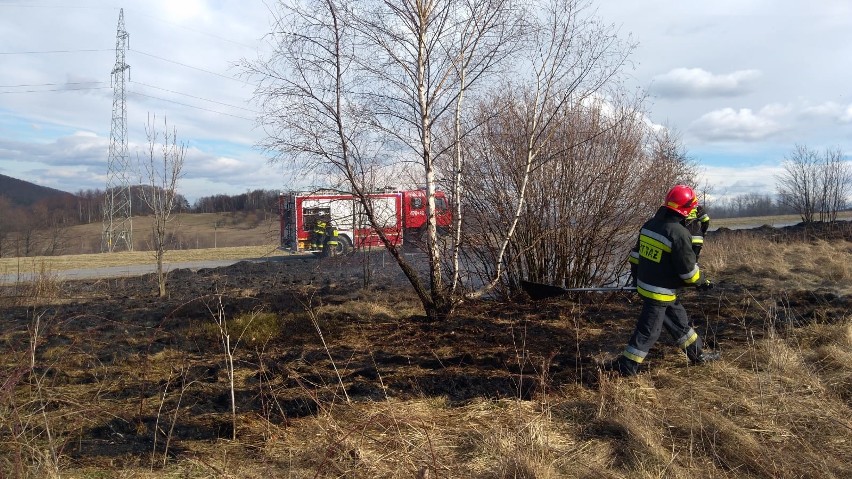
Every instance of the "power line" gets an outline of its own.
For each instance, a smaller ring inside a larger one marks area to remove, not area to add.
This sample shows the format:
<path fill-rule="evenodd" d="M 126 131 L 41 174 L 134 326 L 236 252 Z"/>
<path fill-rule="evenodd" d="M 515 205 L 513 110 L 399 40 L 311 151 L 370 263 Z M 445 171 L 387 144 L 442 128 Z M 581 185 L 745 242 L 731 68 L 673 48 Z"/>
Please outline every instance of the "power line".
<path fill-rule="evenodd" d="M 249 84 L 246 82 L 230 76 L 196 67 L 172 60 L 171 60 L 155 55 L 137 50 L 132 50 L 132 52 L 141 54 L 146 56 L 164 61 L 207 73 L 225 78 L 230 80 L 239 82 L 245 84 Z"/>
<path fill-rule="evenodd" d="M 50 4 L 35 4 L 27 3 L 23 4 L 7 3 L 1 3 L 0 7 L 15 7 L 38 8 L 46 8 L 55 9 L 59 8 L 76 9 L 115 9 L 119 7 L 108 7 L 86 6 L 59 4 L 54 5 Z"/>
<path fill-rule="evenodd" d="M 41 54 L 69 53 L 88 52 L 103 52 L 114 51 L 110 49 L 77 49 L 75 50 L 59 50 L 37 51 L 6 52 L 0 52 L 0 55 Z"/>
<path fill-rule="evenodd" d="M 141 85 L 152 88 L 167 92 L 185 96 L 192 98 L 217 104 L 229 107 L 246 111 L 251 113 L 260 114 L 257 111 L 247 108 L 229 104 L 221 102 L 176 91 L 160 87 L 155 86 L 140 82 L 131 80 L 130 82 L 136 84 Z"/>
<path fill-rule="evenodd" d="M 247 108 L 229 104 L 168 89 L 133 81 L 132 83 L 172 93 L 237 109 L 251 113 L 260 114 L 257 111 Z M 145 94 L 137 91 L 134 91 L 130 93 L 179 105 L 233 117 L 246 120 L 253 121 L 253 119 L 201 107 L 199 107 L 163 98 Z M 28 90 L 0 91 L 0 94 L 29 93 L 56 92 L 81 91 L 107 89 L 112 88 L 106 86 L 102 87 L 72 88 Z M 54 83 L 47 83 L 45 84 L 23 85 L 12 85 L 0 86 L 0 88 L 32 86 L 45 86 L 62 85 Z M 105 82 L 79 82 L 73 84 L 100 83 Z"/>
<path fill-rule="evenodd" d="M 155 89 L 221 105 L 224 106 L 249 112 L 250 113 L 259 114 L 259 112 L 251 109 L 185 93 L 152 85 L 146 83 L 134 81 L 129 81 L 132 83 Z M 0 94 L 53 92 L 60 91 L 76 91 L 106 89 L 112 87 L 87 87 L 85 88 L 71 88 L 53 89 L 31 90 L 0 91 Z M 93 84 L 100 84 L 106 82 L 93 81 L 89 82 L 50 83 L 34 84 L 6 85 L 0 85 L 0 88 L 33 87 L 44 86 L 74 85 Z M 158 99 L 164 101 L 180 104 L 184 106 L 192 106 L 175 102 L 165 99 L 144 94 L 140 92 L 133 92 L 133 93 Z M 205 110 L 210 112 L 227 114 L 213 110 Z M 234 117 L 245 119 L 239 116 Z"/>
<path fill-rule="evenodd" d="M 210 109 L 205 108 L 187 104 L 163 98 L 145 94 L 137 91 L 132 91 L 131 94 L 136 95 L 167 102 L 186 107 L 223 115 L 245 120 L 250 121 L 254 121 L 254 119 L 240 116 Z"/>
<path fill-rule="evenodd" d="M 176 65 L 239 82 L 246 85 L 251 84 L 231 76 L 197 67 L 139 50 L 130 50 L 133 52 Z M 67 49 L 63 50 L 0 52 L 0 55 L 71 54 L 69 53 L 103 52 L 113 51 L 109 49 Z M 132 82 L 140 85 L 195 99 L 245 111 L 254 114 L 260 114 L 254 110 L 164 88 L 139 82 Z M 133 90 L 133 94 L 182 106 L 250 121 L 254 119 L 179 102 L 139 92 Z M 106 86 L 92 86 L 90 87 L 0 91 L 0 94 L 29 93 L 96 90 L 111 88 Z M 9 85 L 0 85 L 0 88 L 25 88 L 51 86 L 90 85 L 102 84 L 106 82 L 94 81 L 90 82 L 75 82 Z M 184 28 L 219 39 L 247 47 L 251 46 L 222 37 L 180 26 L 150 15 L 142 14 L 144 16 L 178 27 Z M 20 6 L 32 8 L 52 8 L 55 6 L 47 5 L 19 4 L 2 4 L 1 6 Z M 96 8 L 94 7 L 61 5 L 55 7 L 74 8 Z M 111 7 L 96 7 L 105 9 L 115 9 Z"/>
<path fill-rule="evenodd" d="M 224 41 L 249 48 L 256 48 L 256 45 L 250 45 L 220 36 L 199 30 L 174 23 L 161 18 L 146 14 L 134 9 L 128 9 L 143 17 L 147 17 L 172 26 L 215 38 Z"/>
<path fill-rule="evenodd" d="M 131 11 L 140 16 L 149 18 L 168 25 L 172 27 L 180 28 L 189 31 L 248 48 L 256 48 L 256 45 L 251 45 L 218 35 L 197 29 L 184 26 L 164 19 L 159 17 L 147 14 L 139 10 L 130 8 L 125 8 L 129 11 Z M 58 9 L 62 8 L 69 9 L 87 9 L 110 10 L 118 9 L 118 7 L 106 7 L 88 6 L 70 5 L 30 4 L 0 3 L 0 7 L 13 7 L 36 8 Z"/>
<path fill-rule="evenodd" d="M 0 91 L 0 94 L 28 93 L 56 92 L 82 91 L 91 90 L 110 89 L 111 87 L 106 86 L 104 87 L 74 88 L 47 89 L 43 90 L 30 90 L 8 91 Z"/>
<path fill-rule="evenodd" d="M 137 50 L 130 50 L 131 52 L 136 53 L 185 67 L 218 76 L 245 84 L 248 84 L 245 81 L 223 74 L 200 68 L 145 52 Z M 109 49 L 79 49 L 75 50 L 59 50 L 37 51 L 4 52 L 0 52 L 0 55 L 49 54 L 69 53 L 92 52 L 110 52 L 115 50 Z"/>
<path fill-rule="evenodd" d="M 0 85 L 0 88 L 30 87 L 47 86 L 72 85 L 89 84 L 93 84 L 106 83 L 99 81 L 89 81 L 85 82 L 76 82 L 54 83 L 30 84 L 8 85 Z"/>

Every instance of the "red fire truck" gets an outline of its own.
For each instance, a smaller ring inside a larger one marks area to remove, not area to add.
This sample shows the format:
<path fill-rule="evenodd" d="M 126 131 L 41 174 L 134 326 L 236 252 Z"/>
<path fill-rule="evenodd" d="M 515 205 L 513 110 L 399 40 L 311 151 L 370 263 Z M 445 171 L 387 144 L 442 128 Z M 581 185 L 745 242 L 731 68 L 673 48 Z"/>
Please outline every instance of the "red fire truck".
<path fill-rule="evenodd" d="M 338 234 L 338 245 L 332 252 L 324 248 L 328 254 L 337 254 L 356 249 L 383 246 L 376 230 L 370 226 L 364 208 L 354 195 L 335 191 L 314 191 L 282 193 L 279 198 L 280 232 L 280 248 L 293 252 L 306 252 L 323 253 L 321 249 L 312 248 L 311 236 L 318 221 L 330 222 Z M 426 208 L 426 189 L 375 192 L 368 195 L 376 219 L 381 229 L 394 245 L 401 245 L 422 240 L 427 225 Z M 444 232 L 451 224 L 451 213 L 446 195 L 440 191 L 435 194 L 437 226 Z"/>

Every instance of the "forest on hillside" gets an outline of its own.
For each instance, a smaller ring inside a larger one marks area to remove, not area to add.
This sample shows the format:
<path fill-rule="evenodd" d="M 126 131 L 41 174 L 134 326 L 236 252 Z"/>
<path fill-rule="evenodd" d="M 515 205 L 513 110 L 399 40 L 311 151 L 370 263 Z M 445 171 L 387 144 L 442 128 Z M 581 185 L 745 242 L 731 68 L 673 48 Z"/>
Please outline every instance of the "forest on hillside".
<path fill-rule="evenodd" d="M 65 243 L 67 230 L 73 226 L 103 223 L 105 192 L 101 190 L 81 190 L 75 194 L 49 195 L 34 201 L 30 204 L 21 204 L 4 195 L 0 195 L 0 257 L 19 256 L 50 256 L 68 253 Z M 256 190 L 236 195 L 221 194 L 198 198 L 191 207 L 184 197 L 178 197 L 176 213 L 207 213 L 258 214 L 262 216 L 277 215 L 279 190 Z M 133 188 L 132 216 L 143 217 L 151 215 L 150 210 L 140 196 L 142 188 Z"/>

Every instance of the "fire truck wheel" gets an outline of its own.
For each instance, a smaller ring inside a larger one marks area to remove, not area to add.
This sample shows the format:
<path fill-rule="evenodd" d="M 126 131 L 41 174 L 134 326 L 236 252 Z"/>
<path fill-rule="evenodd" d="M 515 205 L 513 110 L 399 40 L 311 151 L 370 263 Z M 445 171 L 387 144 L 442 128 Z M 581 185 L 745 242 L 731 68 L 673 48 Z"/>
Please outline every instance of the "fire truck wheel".
<path fill-rule="evenodd" d="M 424 225 L 423 227 L 414 229 L 415 228 L 404 230 L 404 235 L 403 248 L 409 251 L 415 251 L 421 249 L 425 243 L 426 237 L 426 228 Z"/>
<path fill-rule="evenodd" d="M 337 240 L 337 244 L 331 245 L 327 243 L 325 244 L 321 254 L 321 256 L 326 257 L 332 257 L 342 255 L 347 253 L 352 250 L 351 243 L 346 236 L 340 236 Z"/>
<path fill-rule="evenodd" d="M 348 236 L 342 235 L 338 237 L 340 254 L 349 254 L 353 249 L 352 243 Z"/>

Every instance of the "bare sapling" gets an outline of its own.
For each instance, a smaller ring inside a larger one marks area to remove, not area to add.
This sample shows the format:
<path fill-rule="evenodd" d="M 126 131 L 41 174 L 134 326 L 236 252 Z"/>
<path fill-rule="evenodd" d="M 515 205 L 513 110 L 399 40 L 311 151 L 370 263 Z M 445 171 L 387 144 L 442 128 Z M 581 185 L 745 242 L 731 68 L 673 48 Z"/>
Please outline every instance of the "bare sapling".
<path fill-rule="evenodd" d="M 151 466 L 153 470 L 155 464 L 158 439 L 161 431 L 164 438 L 164 442 L 162 454 L 162 467 L 167 466 L 169 448 L 183 397 L 186 391 L 195 381 L 191 381 L 187 382 L 188 367 L 183 363 L 171 373 L 163 389 L 154 429 L 154 440 L 151 455 Z M 168 430 L 161 430 L 160 425 L 160 420 L 172 383 L 179 380 L 180 382 L 177 400 L 169 420 Z"/>
<path fill-rule="evenodd" d="M 236 409 L 235 398 L 234 375 L 234 354 L 236 345 L 232 349 L 231 342 L 231 336 L 229 332 L 228 324 L 224 309 L 224 304 L 222 298 L 222 292 L 215 294 L 215 310 L 208 305 L 208 309 L 218 329 L 219 336 L 225 356 L 226 368 L 229 384 L 230 399 L 232 423 L 232 440 L 236 440 Z"/>
<path fill-rule="evenodd" d="M 153 214 L 152 231 L 153 250 L 157 265 L 157 276 L 159 296 L 164 298 L 167 293 L 167 275 L 162 264 L 167 247 L 167 227 L 170 222 L 178 200 L 177 184 L 181 177 L 185 158 L 186 148 L 185 144 L 178 144 L 176 129 L 169 130 L 165 118 L 161 143 L 157 144 L 160 136 L 155 125 L 156 117 L 149 116 L 146 131 L 148 142 L 147 157 L 138 159 L 144 168 L 146 181 L 140 191 L 140 197 Z"/>
<path fill-rule="evenodd" d="M 231 327 L 225 313 L 223 298 L 223 293 L 217 292 L 215 295 L 215 304 L 211 305 L 207 305 L 208 310 L 215 323 L 220 341 L 225 355 L 226 366 L 229 388 L 232 422 L 232 439 L 236 441 L 236 431 L 237 427 L 236 416 L 235 387 L 235 374 L 234 359 L 238 348 L 243 337 L 250 329 L 255 319 L 260 315 L 260 311 L 254 311 L 248 314 L 248 320 L 242 323 L 242 330 L 236 335 L 231 333 Z"/>
<path fill-rule="evenodd" d="M 41 374 L 37 371 L 38 361 L 37 354 L 39 346 L 47 334 L 56 317 L 46 317 L 47 310 L 37 311 L 35 306 L 32 311 L 32 319 L 28 327 L 30 348 L 30 377 L 39 413 L 41 417 L 46 441 L 43 451 L 43 460 L 50 477 L 59 477 L 59 468 L 61 451 L 64 446 L 64 440 L 61 435 L 57 435 L 47 411 L 47 406 L 50 401 L 45 386 L 45 380 L 48 373 L 47 367 Z M 43 263 L 42 263 L 36 279 L 31 301 L 34 306 L 43 300 L 57 297 L 60 289 L 55 276 L 49 272 Z"/>
<path fill-rule="evenodd" d="M 309 315 L 312 323 L 317 333 L 325 351 L 334 370 L 347 403 L 351 402 L 339 371 L 329 349 L 322 331 L 316 311 L 311 305 L 311 301 L 310 297 L 307 301 L 303 301 L 302 304 L 304 308 Z"/>

